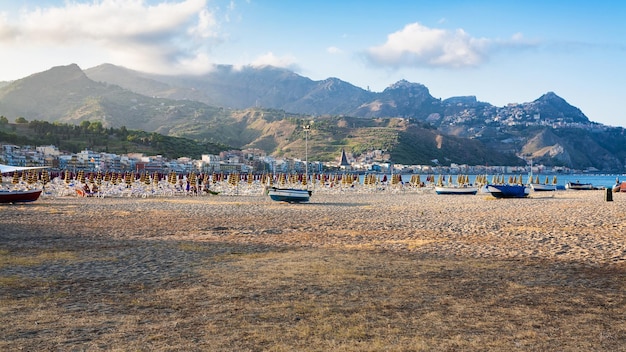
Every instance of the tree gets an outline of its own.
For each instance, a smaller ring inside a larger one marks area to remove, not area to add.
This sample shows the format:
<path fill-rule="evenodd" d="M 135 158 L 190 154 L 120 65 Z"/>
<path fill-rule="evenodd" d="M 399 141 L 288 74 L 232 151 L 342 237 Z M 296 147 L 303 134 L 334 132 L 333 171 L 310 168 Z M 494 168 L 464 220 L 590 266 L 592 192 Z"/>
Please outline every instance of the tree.
<path fill-rule="evenodd" d="M 5 125 L 9 123 L 8 119 L 4 116 L 2 116 L 4 115 L 0 116 L 0 125 Z"/>
<path fill-rule="evenodd" d="M 22 124 L 28 123 L 28 121 L 23 117 L 18 117 L 17 119 L 16 117 L 15 123 Z"/>

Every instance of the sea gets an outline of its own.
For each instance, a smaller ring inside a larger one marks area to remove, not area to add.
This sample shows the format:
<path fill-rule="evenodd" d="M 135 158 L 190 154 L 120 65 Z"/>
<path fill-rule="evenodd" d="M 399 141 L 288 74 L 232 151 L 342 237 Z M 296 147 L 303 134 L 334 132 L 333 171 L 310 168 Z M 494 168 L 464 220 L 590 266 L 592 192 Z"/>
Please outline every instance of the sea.
<path fill-rule="evenodd" d="M 546 176 L 551 184 L 555 176 L 557 180 L 557 186 L 563 189 L 568 182 L 590 183 L 597 188 L 611 188 L 618 182 L 626 181 L 626 174 L 592 174 L 587 173 L 583 174 L 542 174 L 534 175 L 533 179 L 538 175 L 540 183 L 545 183 Z M 402 174 L 402 182 L 410 182 L 412 174 Z M 514 176 L 519 177 L 519 175 L 507 174 L 503 175 L 499 174 L 498 177 L 508 180 L 509 176 L 514 177 Z M 470 183 L 475 183 L 477 175 L 468 175 Z M 426 182 L 427 175 L 420 174 L 420 178 L 422 182 Z M 528 180 L 528 175 L 524 173 L 523 180 L 526 184 Z M 487 179 L 490 183 L 493 175 L 487 175 Z M 453 182 L 456 182 L 456 175 L 452 175 Z M 360 177 L 360 182 L 363 183 L 363 174 Z M 448 175 L 443 175 L 447 181 Z"/>

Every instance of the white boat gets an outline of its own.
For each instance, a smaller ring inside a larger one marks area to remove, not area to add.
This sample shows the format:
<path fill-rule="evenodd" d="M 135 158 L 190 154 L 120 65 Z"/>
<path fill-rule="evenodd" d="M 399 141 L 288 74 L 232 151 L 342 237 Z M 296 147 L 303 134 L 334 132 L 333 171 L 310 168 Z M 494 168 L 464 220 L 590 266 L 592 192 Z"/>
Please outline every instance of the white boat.
<path fill-rule="evenodd" d="M 435 192 L 440 195 L 474 195 L 478 192 L 478 188 L 473 186 L 435 186 Z"/>
<path fill-rule="evenodd" d="M 267 193 L 272 200 L 293 203 L 308 202 L 313 191 L 307 189 L 291 188 L 282 188 L 273 186 L 267 187 Z M 304 126 L 305 136 L 305 185 L 308 181 L 308 134 L 310 130 L 310 125 Z"/>
<path fill-rule="evenodd" d="M 531 183 L 530 186 L 532 190 L 536 192 L 551 191 L 556 191 L 557 187 L 557 185 L 553 184 L 532 183 Z"/>
<path fill-rule="evenodd" d="M 547 175 L 544 183 L 541 183 L 538 175 L 533 178 L 532 171 L 532 160 L 531 163 L 531 172 L 529 176 L 529 185 L 531 189 L 535 192 L 556 191 L 557 189 L 557 180 L 555 175 L 553 179 L 551 184 L 549 180 Z"/>
<path fill-rule="evenodd" d="M 578 182 L 568 182 L 565 187 L 566 189 L 571 190 L 593 190 L 596 188 L 590 183 L 581 183 L 577 181 Z"/>
<path fill-rule="evenodd" d="M 275 201 L 280 201 L 292 203 L 308 202 L 312 193 L 312 191 L 304 189 L 286 188 L 270 187 L 267 192 L 271 199 Z"/>

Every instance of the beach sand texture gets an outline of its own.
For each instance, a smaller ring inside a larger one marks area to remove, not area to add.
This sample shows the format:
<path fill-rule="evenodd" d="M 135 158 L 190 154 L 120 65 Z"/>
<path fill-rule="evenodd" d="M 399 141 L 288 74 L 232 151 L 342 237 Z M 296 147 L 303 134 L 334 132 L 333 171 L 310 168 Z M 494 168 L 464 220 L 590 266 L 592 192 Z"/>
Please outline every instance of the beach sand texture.
<path fill-rule="evenodd" d="M 605 201 L 603 191 L 563 191 L 521 199 L 496 199 L 483 193 L 472 196 L 440 196 L 430 192 L 406 192 L 398 191 L 360 192 L 349 190 L 314 193 L 309 203 L 293 204 L 274 202 L 264 195 L 238 195 L 118 198 L 43 197 L 31 204 L 0 206 L 0 350 L 346 350 L 555 350 L 623 350 L 626 345 L 626 194 L 613 194 L 613 202 Z"/>

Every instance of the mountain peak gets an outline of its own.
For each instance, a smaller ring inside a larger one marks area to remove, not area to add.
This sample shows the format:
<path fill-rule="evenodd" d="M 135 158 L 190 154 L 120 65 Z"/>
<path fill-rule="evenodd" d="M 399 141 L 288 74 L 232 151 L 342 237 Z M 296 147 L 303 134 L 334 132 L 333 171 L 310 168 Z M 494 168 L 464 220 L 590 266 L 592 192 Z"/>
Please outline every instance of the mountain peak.
<path fill-rule="evenodd" d="M 429 90 L 422 84 L 409 82 L 409 81 L 402 79 L 393 84 L 392 84 L 386 89 L 385 90 L 408 89 L 420 89 L 420 90 L 424 89 Z"/>
<path fill-rule="evenodd" d="M 568 122 L 589 123 L 589 119 L 583 114 L 581 110 L 571 105 L 564 99 L 553 92 L 550 91 L 543 95 L 531 103 L 540 111 L 541 111 L 542 117 L 563 120 Z"/>

